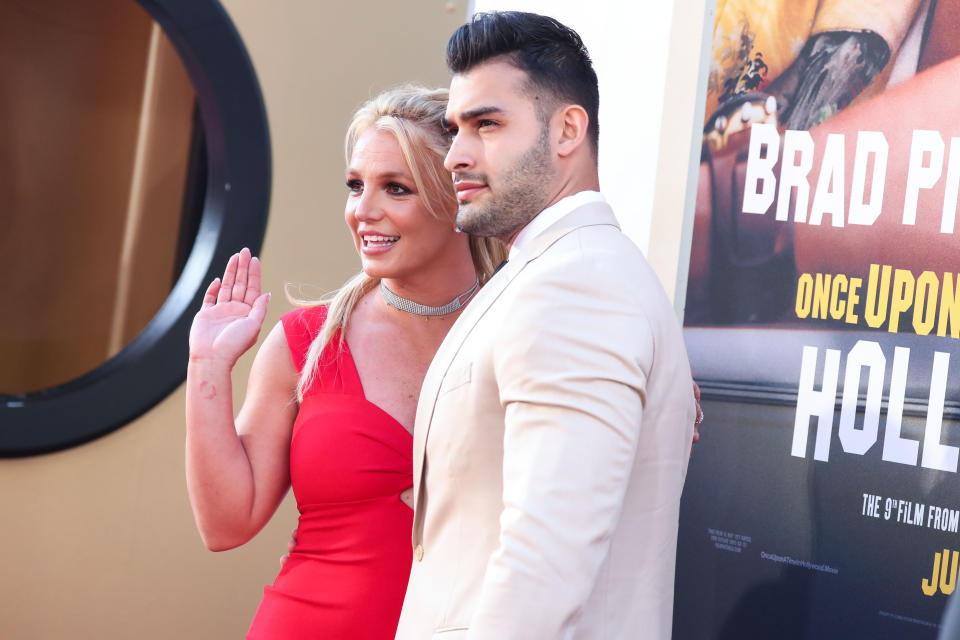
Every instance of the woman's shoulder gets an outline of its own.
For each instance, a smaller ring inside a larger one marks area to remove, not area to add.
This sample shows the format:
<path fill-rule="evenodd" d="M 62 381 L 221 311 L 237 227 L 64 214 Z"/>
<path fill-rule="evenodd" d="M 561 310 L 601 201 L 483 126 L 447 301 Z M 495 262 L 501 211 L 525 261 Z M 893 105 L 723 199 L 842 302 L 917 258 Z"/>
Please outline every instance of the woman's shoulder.
<path fill-rule="evenodd" d="M 316 305 L 316 306 L 296 308 L 282 315 L 281 320 L 289 349 L 299 371 L 302 367 L 311 343 L 321 330 L 326 319 L 328 309 L 327 305 Z"/>
<path fill-rule="evenodd" d="M 328 310 L 328 305 L 324 304 L 313 306 L 299 307 L 283 314 L 281 320 L 286 330 L 306 331 L 316 335 L 319 331 L 326 319 Z"/>

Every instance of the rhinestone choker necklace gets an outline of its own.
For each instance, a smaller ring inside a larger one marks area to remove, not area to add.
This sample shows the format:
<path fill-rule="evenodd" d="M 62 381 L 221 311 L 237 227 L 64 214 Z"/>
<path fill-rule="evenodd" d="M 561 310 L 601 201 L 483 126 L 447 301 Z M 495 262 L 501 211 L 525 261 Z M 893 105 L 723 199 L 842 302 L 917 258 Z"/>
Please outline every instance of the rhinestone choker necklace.
<path fill-rule="evenodd" d="M 402 311 L 421 316 L 443 316 L 448 315 L 464 307 L 479 288 L 479 277 L 472 286 L 466 291 L 458 295 L 448 303 L 441 306 L 432 306 L 424 305 L 397 295 L 387 287 L 382 279 L 380 283 L 380 292 L 386 304 Z"/>

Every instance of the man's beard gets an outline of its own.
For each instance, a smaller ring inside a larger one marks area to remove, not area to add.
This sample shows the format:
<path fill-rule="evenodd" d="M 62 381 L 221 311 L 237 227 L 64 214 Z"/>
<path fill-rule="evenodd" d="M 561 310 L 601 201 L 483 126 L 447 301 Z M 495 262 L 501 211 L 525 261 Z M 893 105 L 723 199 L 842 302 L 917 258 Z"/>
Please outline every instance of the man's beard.
<path fill-rule="evenodd" d="M 549 198 L 548 189 L 556 170 L 550 161 L 549 124 L 544 122 L 537 140 L 511 168 L 498 172 L 503 177 L 495 192 L 491 189 L 485 202 L 476 204 L 464 203 L 460 205 L 456 218 L 457 227 L 462 231 L 481 237 L 495 237 L 505 240 L 514 235 L 548 205 Z M 465 173 L 459 177 L 474 179 L 481 176 Z"/>

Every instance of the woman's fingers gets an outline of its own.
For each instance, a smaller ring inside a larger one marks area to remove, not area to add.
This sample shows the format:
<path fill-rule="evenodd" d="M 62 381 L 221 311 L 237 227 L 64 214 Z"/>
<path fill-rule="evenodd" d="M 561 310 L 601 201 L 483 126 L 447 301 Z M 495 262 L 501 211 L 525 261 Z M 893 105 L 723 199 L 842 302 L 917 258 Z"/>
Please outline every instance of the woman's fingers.
<path fill-rule="evenodd" d="M 693 391 L 696 409 L 696 413 L 692 443 L 695 444 L 699 441 L 700 437 L 699 427 L 705 416 L 700 403 L 701 397 L 701 391 L 695 380 L 693 382 Z"/>
<path fill-rule="evenodd" d="M 232 298 L 232 292 L 236 278 L 239 259 L 239 254 L 232 255 L 227 264 L 217 298 L 217 302 L 229 302 Z"/>
<path fill-rule="evenodd" d="M 216 303 L 221 281 L 220 278 L 215 278 L 208 287 L 205 293 L 202 305 L 204 309 L 212 306 Z"/>
<path fill-rule="evenodd" d="M 297 528 L 294 528 L 291 533 L 291 537 L 287 544 L 287 553 L 281 556 L 280 561 L 281 568 L 283 567 L 289 559 L 291 554 L 293 553 L 296 547 L 297 539 Z"/>
<path fill-rule="evenodd" d="M 222 278 L 213 294 L 216 301 L 208 303 L 205 295 L 204 306 L 211 306 L 209 304 L 234 301 L 244 303 L 252 306 L 261 296 L 262 279 L 260 262 L 256 257 L 252 257 L 249 248 L 243 248 L 240 252 L 232 255 L 228 261 Z"/>
<path fill-rule="evenodd" d="M 270 293 L 265 293 L 257 298 L 254 302 L 248 317 L 257 323 L 257 326 L 262 326 L 266 314 L 267 308 L 270 298 Z"/>
<path fill-rule="evenodd" d="M 237 275 L 233 287 L 231 298 L 234 301 L 245 301 L 248 283 L 248 274 L 251 255 L 249 249 L 243 248 L 238 255 Z"/>
<path fill-rule="evenodd" d="M 260 295 L 262 279 L 261 272 L 261 267 L 258 257 L 253 257 L 250 261 L 248 270 L 247 281 L 247 289 L 243 299 L 245 303 L 252 305 Z"/>

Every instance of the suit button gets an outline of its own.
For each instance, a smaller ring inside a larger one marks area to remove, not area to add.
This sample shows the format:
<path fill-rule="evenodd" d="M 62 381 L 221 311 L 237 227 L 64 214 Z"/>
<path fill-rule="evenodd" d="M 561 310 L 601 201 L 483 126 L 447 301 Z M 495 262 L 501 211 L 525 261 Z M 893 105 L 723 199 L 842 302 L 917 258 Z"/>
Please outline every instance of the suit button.
<path fill-rule="evenodd" d="M 422 561 L 424 551 L 422 545 L 418 544 L 414 550 L 414 556 L 418 562 Z"/>

